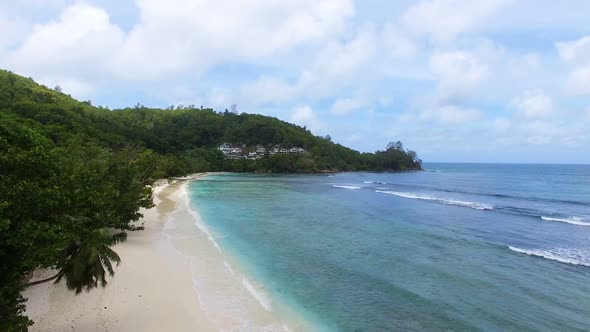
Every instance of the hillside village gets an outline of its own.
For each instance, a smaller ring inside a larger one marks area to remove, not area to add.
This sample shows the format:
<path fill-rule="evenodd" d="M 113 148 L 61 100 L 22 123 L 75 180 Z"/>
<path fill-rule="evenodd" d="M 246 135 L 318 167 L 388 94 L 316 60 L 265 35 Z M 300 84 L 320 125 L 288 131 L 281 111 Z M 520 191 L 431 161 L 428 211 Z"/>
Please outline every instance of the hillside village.
<path fill-rule="evenodd" d="M 262 145 L 250 146 L 243 144 L 237 144 L 223 143 L 217 149 L 222 152 L 227 159 L 239 159 L 256 160 L 262 158 L 266 155 L 272 156 L 278 154 L 291 154 L 308 153 L 305 149 L 298 147 L 285 147 L 278 145 L 267 147 Z"/>

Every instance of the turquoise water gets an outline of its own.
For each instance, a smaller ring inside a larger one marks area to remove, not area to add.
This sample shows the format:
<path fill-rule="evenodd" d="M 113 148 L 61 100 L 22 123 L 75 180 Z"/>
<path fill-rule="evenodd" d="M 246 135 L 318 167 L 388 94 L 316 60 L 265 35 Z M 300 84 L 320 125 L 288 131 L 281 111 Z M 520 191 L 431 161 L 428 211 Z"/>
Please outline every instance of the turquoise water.
<path fill-rule="evenodd" d="M 287 176 L 240 174 L 215 175 L 190 184 L 190 197 L 223 249 L 239 259 L 247 273 L 263 284 L 278 311 L 283 303 L 316 325 L 318 330 L 348 331 L 481 330 L 492 331 L 590 331 L 590 166 L 458 164 L 425 164 L 428 171 L 405 173 L 345 173 L 333 175 L 293 175 Z"/>

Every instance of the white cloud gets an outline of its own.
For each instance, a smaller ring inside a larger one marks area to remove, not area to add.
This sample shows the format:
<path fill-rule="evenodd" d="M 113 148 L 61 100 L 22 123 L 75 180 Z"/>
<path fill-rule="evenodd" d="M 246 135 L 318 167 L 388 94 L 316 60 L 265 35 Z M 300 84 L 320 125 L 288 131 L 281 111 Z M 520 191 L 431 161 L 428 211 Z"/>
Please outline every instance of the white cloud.
<path fill-rule="evenodd" d="M 96 86 L 90 82 L 86 80 L 79 79 L 75 77 L 71 76 L 66 76 L 52 75 L 48 77 L 38 77 L 37 81 L 51 88 L 59 85 L 63 92 L 71 95 L 76 98 L 86 100 L 91 99 L 96 91 Z"/>
<path fill-rule="evenodd" d="M 63 10 L 58 19 L 42 24 L 37 24 L 26 38 L 11 37 L 26 30 L 0 15 L 0 27 L 3 32 L 9 32 L 10 39 L 4 33 L 0 39 L 0 53 L 3 45 L 15 43 L 16 38 L 22 42 L 18 50 L 9 55 L 6 61 L 11 68 L 22 73 L 33 73 L 37 76 L 47 76 L 52 70 L 56 73 L 75 72 L 77 80 L 89 73 L 103 77 L 127 80 L 157 80 L 180 74 L 200 75 L 219 63 L 236 62 L 264 62 L 266 57 L 284 55 L 294 48 L 309 45 L 321 45 L 342 32 L 355 12 L 352 0 L 306 0 L 294 2 L 280 2 L 272 0 L 243 0 L 238 4 L 230 0 L 209 1 L 205 0 L 137 0 L 136 5 L 139 11 L 139 20 L 127 34 L 111 22 L 108 14 L 104 9 L 82 2 L 76 2 Z M 64 1 L 51 1 L 56 7 Z M 35 3 L 42 0 L 26 0 Z"/>
<path fill-rule="evenodd" d="M 0 31 L 3 31 L 0 35 L 0 54 L 5 49 L 11 48 L 18 42 L 24 38 L 28 32 L 30 28 L 29 24 L 23 20 L 19 18 L 11 18 L 5 13 L 0 9 Z"/>
<path fill-rule="evenodd" d="M 543 145 L 548 144 L 553 142 L 562 135 L 561 130 L 551 123 L 544 121 L 538 120 L 533 121 L 528 121 L 521 124 L 520 129 L 526 136 L 526 143 L 533 145 Z"/>
<path fill-rule="evenodd" d="M 366 103 L 358 99 L 348 98 L 342 99 L 337 99 L 333 104 L 330 110 L 331 113 L 338 115 L 345 115 L 349 114 L 366 106 Z"/>
<path fill-rule="evenodd" d="M 556 44 L 560 57 L 572 66 L 565 88 L 566 92 L 573 95 L 590 95 L 590 36 L 586 36 L 577 40 L 566 42 L 561 42 Z"/>
<path fill-rule="evenodd" d="M 432 71 L 439 79 L 438 92 L 440 98 L 444 100 L 448 99 L 461 98 L 472 92 L 475 87 L 488 76 L 489 70 L 487 66 L 481 62 L 477 56 L 473 53 L 465 51 L 453 51 L 449 52 L 435 52 L 430 58 L 430 67 Z"/>
<path fill-rule="evenodd" d="M 590 63 L 585 65 L 574 68 L 571 72 L 568 80 L 566 84 L 566 91 L 573 95 L 590 95 Z"/>
<path fill-rule="evenodd" d="M 496 118 L 492 124 L 493 129 L 498 132 L 503 133 L 508 131 L 512 126 L 512 124 L 510 120 L 505 118 L 498 118 L 497 120 Z"/>
<path fill-rule="evenodd" d="M 351 40 L 347 42 L 343 42 L 333 41 L 320 51 L 314 65 L 315 69 L 323 75 L 328 75 L 331 77 L 342 77 L 353 73 L 362 65 L 367 62 L 376 51 L 377 39 L 375 28 L 368 26 L 361 28 L 357 35 Z"/>
<path fill-rule="evenodd" d="M 402 17 L 402 22 L 410 29 L 419 34 L 426 34 L 435 42 L 443 43 L 450 41 L 460 34 L 467 31 L 483 21 L 492 14 L 512 1 L 508 0 L 483 0 L 475 1 L 453 0 L 424 0 L 409 7 Z"/>
<path fill-rule="evenodd" d="M 20 0 L 19 3 L 20 5 L 31 6 L 36 6 L 36 7 L 40 6 L 49 7 L 53 7 L 64 6 L 66 2 L 66 0 Z"/>
<path fill-rule="evenodd" d="M 524 118 L 529 119 L 533 119 L 546 118 L 552 115 L 554 110 L 553 102 L 552 98 L 540 92 L 532 92 L 528 91 L 523 95 L 518 97 L 512 102 L 513 106 L 517 109 Z"/>
<path fill-rule="evenodd" d="M 391 23 L 387 23 L 384 28 L 382 32 L 381 38 L 384 46 L 389 53 L 394 57 L 407 57 L 415 55 L 418 51 L 418 45 L 405 33 L 400 29 L 396 27 Z"/>
<path fill-rule="evenodd" d="M 536 136 L 531 136 L 526 139 L 526 142 L 532 145 L 546 145 L 552 142 L 553 141 L 552 137 L 544 135 L 534 135 Z"/>
<path fill-rule="evenodd" d="M 357 142 L 363 138 L 363 136 L 357 133 L 353 133 L 355 134 L 351 134 L 347 139 L 347 141 L 352 142 Z"/>
<path fill-rule="evenodd" d="M 110 23 L 109 16 L 104 10 L 84 3 L 77 3 L 65 9 L 57 19 L 44 24 L 37 24 L 33 26 L 31 31 L 17 48 L 6 55 L 6 65 L 11 69 L 21 74 L 33 76 L 42 83 L 50 86 L 59 85 L 67 92 L 79 98 L 88 98 L 95 89 L 94 83 L 98 78 L 109 76 L 105 64 L 105 59 L 108 59 L 114 50 L 120 47 L 123 41 L 123 32 L 116 26 Z"/>
<path fill-rule="evenodd" d="M 433 119 L 443 124 L 448 125 L 454 125 L 463 123 L 475 120 L 479 118 L 481 114 L 479 110 L 471 108 L 467 108 L 454 105 L 445 105 L 423 112 L 420 117 L 425 120 L 429 120 Z"/>
<path fill-rule="evenodd" d="M 565 42 L 560 42 L 556 43 L 557 50 L 560 56 L 564 61 L 571 62 L 586 62 L 590 60 L 590 36 L 586 36 L 579 39 L 573 41 Z"/>
<path fill-rule="evenodd" d="M 559 132 L 555 125 L 549 122 L 542 120 L 535 120 L 533 121 L 527 121 L 522 123 L 521 128 L 522 131 L 529 134 L 545 134 L 545 135 Z"/>
<path fill-rule="evenodd" d="M 302 107 L 297 107 L 293 112 L 292 116 L 291 117 L 292 121 L 299 123 L 304 122 L 310 121 L 311 120 L 315 117 L 312 108 L 308 106 L 300 106 Z"/>
<path fill-rule="evenodd" d="M 229 89 L 216 87 L 218 88 L 212 88 L 208 93 L 207 97 L 208 107 L 212 107 L 220 109 L 229 108 L 233 101 L 231 92 Z"/>
<path fill-rule="evenodd" d="M 204 0 L 172 0 L 164 2 L 156 0 L 141 0 L 137 2 L 140 12 L 140 22 L 131 31 L 113 66 L 129 78 L 154 78 L 176 73 L 189 69 L 202 71 L 211 66 L 226 61 L 237 61 L 241 60 L 260 61 L 265 57 L 284 53 L 295 47 L 308 43 L 316 43 L 324 41 L 343 30 L 348 19 L 354 15 L 354 6 L 350 0 L 307 0 L 292 2 L 265 0 L 245 0 L 238 3 L 231 0 L 208 1 Z"/>
<path fill-rule="evenodd" d="M 540 54 L 532 53 L 526 53 L 522 58 L 525 64 L 529 67 L 535 69 L 539 69 L 541 65 L 541 61 L 542 61 L 539 55 Z"/>
<path fill-rule="evenodd" d="M 118 27 L 110 23 L 108 14 L 102 9 L 81 3 L 77 3 L 69 7 L 60 15 L 59 19 L 45 24 L 35 25 L 32 32 L 13 55 L 12 62 L 19 69 L 27 70 L 33 68 L 49 70 L 54 69 L 59 73 L 83 70 L 87 71 L 93 69 L 104 70 L 103 60 L 109 57 L 116 48 L 121 46 L 123 39 L 123 33 Z"/>
<path fill-rule="evenodd" d="M 318 131 L 322 129 L 323 126 L 310 106 L 299 106 L 294 109 L 291 116 L 290 121 L 301 126 L 305 126 L 313 132 L 317 134 Z"/>
<path fill-rule="evenodd" d="M 263 76 L 254 81 L 244 84 L 240 89 L 242 97 L 256 104 L 262 104 L 267 102 L 278 103 L 290 102 L 303 98 L 316 99 L 326 97 L 337 91 L 344 85 L 354 83 L 355 76 L 369 61 L 376 51 L 377 37 L 374 27 L 368 26 L 360 29 L 354 37 L 347 41 L 333 40 L 317 51 L 313 60 L 306 68 L 301 69 L 300 75 L 295 81 L 289 82 L 281 78 L 273 76 Z"/>
<path fill-rule="evenodd" d="M 252 82 L 247 83 L 241 87 L 240 91 L 244 98 L 255 104 L 261 104 L 269 102 L 273 102 L 277 103 L 294 100 L 303 92 L 307 83 L 311 78 L 309 74 L 304 73 L 298 81 L 292 84 L 280 78 L 271 76 L 263 76 Z"/>

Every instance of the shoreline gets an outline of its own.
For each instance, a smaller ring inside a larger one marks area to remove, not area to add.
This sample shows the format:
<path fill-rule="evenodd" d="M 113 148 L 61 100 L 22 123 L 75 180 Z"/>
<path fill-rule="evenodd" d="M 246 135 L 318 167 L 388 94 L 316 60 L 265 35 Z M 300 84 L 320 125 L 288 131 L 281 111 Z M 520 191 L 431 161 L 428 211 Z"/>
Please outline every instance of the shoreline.
<path fill-rule="evenodd" d="M 209 269 L 216 269 L 212 274 L 210 270 L 204 274 L 197 269 L 192 271 L 194 280 L 204 281 L 203 285 L 195 284 L 195 289 L 200 295 L 210 296 L 219 300 L 225 299 L 233 303 L 239 303 L 241 307 L 226 307 L 223 311 L 223 322 L 233 321 L 229 330 L 300 331 L 321 330 L 320 326 L 316 326 L 309 321 L 304 316 L 267 289 L 264 281 L 259 280 L 247 271 L 244 261 L 226 248 L 222 248 L 216 240 L 226 236 L 222 234 L 218 234 L 211 230 L 200 214 L 197 207 L 190 201 L 188 187 L 193 179 L 184 183 L 180 192 L 183 197 L 187 210 L 192 216 L 193 228 L 201 233 L 201 237 L 212 244 L 216 251 L 211 251 L 204 255 L 193 256 L 195 266 L 205 266 Z M 206 285 L 210 276 L 215 276 L 215 283 L 225 285 L 207 288 Z M 190 254 L 195 252 L 179 246 L 182 254 Z M 202 259 L 213 259 L 214 265 L 203 264 Z M 202 176 L 225 174 L 232 174 L 227 172 L 213 172 Z M 186 236 L 188 228 L 177 233 Z M 189 236 L 193 239 L 198 237 L 195 233 Z M 244 314 L 244 308 L 248 308 L 248 313 Z M 212 316 L 220 312 L 211 312 Z"/>
<path fill-rule="evenodd" d="M 257 285 L 239 271 L 232 257 L 226 257 L 196 210 L 191 206 L 188 190 L 189 182 L 203 178 L 210 173 L 200 173 L 163 183 L 159 181 L 154 187 L 153 195 L 155 207 L 141 211 L 145 216 L 137 222 L 145 227 L 144 231 L 129 232 L 128 240 L 112 247 L 121 257 L 122 263 L 115 268 L 115 275 L 105 288 L 97 288 L 77 295 L 67 289 L 63 283 L 55 284 L 51 282 L 30 287 L 22 293 L 28 300 L 26 313 L 35 323 L 29 331 L 164 331 L 192 331 L 251 330 L 290 331 L 291 321 L 274 312 L 264 294 L 257 291 Z M 35 271 L 34 279 L 41 278 L 46 271 Z"/>

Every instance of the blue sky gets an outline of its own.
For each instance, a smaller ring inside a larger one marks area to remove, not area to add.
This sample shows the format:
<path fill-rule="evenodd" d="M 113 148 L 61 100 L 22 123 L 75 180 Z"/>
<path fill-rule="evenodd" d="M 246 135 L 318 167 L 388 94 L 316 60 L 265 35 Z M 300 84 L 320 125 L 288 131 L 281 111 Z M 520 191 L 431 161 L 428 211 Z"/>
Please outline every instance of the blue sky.
<path fill-rule="evenodd" d="M 303 0 L 295 1 L 257 0 L 121 0 L 95 1 L 49 0 L 0 0 L 0 61 L 2 67 L 33 78 L 49 86 L 59 85 L 75 97 L 114 108 L 137 104 L 162 107 L 174 104 L 193 104 L 223 110 L 236 102 L 240 111 L 270 115 L 305 126 L 318 135 L 330 134 L 333 140 L 364 152 L 383 148 L 390 141 L 401 140 L 427 161 L 590 163 L 590 45 L 590 1 L 508 0 L 436 0 L 402 1 Z"/>

